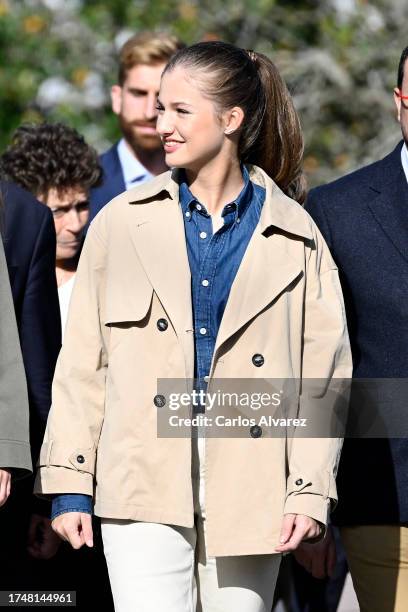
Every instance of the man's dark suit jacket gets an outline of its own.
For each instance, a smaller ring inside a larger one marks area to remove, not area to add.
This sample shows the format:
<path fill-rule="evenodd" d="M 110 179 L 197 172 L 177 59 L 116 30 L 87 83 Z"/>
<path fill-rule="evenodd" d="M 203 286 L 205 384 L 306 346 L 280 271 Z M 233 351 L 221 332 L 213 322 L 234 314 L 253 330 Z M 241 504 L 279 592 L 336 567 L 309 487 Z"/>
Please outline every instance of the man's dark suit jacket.
<path fill-rule="evenodd" d="M 408 186 L 401 162 L 401 141 L 394 151 L 382 160 L 322 187 L 311 190 L 305 207 L 318 225 L 327 242 L 340 271 L 352 347 L 355 378 L 408 378 Z M 408 439 L 345 439 L 337 480 L 339 501 L 332 520 L 340 525 L 408 523 Z M 408 419 L 408 406 L 404 418 Z"/>
<path fill-rule="evenodd" d="M 28 388 L 30 409 L 30 432 L 33 455 L 36 455 L 42 440 L 45 425 L 51 402 L 51 385 L 55 366 L 61 344 L 61 329 L 58 296 L 55 272 L 55 257 L 56 241 L 54 224 L 51 212 L 45 205 L 41 204 L 29 193 L 12 183 L 0 182 L 0 188 L 4 206 L 4 218 L 3 239 L 11 286 Z"/>
<path fill-rule="evenodd" d="M 102 182 L 99 186 L 92 189 L 90 197 L 90 220 L 92 220 L 99 211 L 112 199 L 126 190 L 124 177 L 117 150 L 118 142 L 110 148 L 110 149 L 100 156 L 99 161 L 103 170 Z"/>

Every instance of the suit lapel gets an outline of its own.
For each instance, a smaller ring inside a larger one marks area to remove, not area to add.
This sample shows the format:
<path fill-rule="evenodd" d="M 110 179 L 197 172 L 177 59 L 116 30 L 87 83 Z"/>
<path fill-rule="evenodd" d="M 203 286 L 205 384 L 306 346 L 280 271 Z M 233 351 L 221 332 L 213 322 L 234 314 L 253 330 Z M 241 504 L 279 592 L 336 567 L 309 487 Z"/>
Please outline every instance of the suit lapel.
<path fill-rule="evenodd" d="M 117 143 L 108 152 L 104 163 L 104 167 L 106 174 L 106 185 L 109 190 L 112 198 L 126 190 L 122 167 L 119 158 L 117 150 Z"/>
<path fill-rule="evenodd" d="M 398 146 L 383 162 L 383 172 L 376 184 L 370 187 L 373 195 L 368 204 L 372 214 L 381 227 L 383 231 L 394 246 L 400 253 L 404 259 L 408 262 L 408 187 L 400 156 L 402 147 Z"/>

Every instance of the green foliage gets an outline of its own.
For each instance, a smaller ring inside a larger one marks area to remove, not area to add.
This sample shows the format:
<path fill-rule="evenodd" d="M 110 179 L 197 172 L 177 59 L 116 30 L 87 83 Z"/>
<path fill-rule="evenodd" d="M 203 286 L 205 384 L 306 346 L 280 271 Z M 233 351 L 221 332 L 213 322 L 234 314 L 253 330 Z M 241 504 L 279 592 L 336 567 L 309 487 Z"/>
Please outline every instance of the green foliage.
<path fill-rule="evenodd" d="M 173 32 L 189 43 L 205 38 L 218 37 L 244 47 L 264 52 L 276 62 L 289 84 L 304 127 L 306 143 L 305 163 L 310 185 L 329 180 L 385 154 L 399 138 L 392 97 L 399 55 L 408 42 L 405 34 L 408 10 L 405 0 L 367 2 L 362 0 L 204 0 L 199 3 L 182 0 L 0 0 L 0 149 L 6 146 L 14 129 L 23 121 L 35 121 L 44 118 L 66 122 L 80 130 L 90 142 L 102 150 L 118 137 L 117 122 L 110 109 L 108 90 L 116 77 L 116 59 L 118 48 L 131 33 L 143 29 L 160 29 Z"/>

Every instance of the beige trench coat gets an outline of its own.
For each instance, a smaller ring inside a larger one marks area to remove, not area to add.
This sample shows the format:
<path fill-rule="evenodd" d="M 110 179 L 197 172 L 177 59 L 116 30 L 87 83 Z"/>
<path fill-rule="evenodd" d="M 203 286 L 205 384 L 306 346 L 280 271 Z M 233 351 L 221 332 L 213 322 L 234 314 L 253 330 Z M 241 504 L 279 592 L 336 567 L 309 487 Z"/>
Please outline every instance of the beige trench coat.
<path fill-rule="evenodd" d="M 75 281 L 63 348 L 59 357 L 53 385 L 53 400 L 40 457 L 35 490 L 37 494 L 78 493 L 94 495 L 97 516 L 173 524 L 188 527 L 194 525 L 190 438 L 158 438 L 155 403 L 158 378 L 194 378 L 194 351 L 190 272 L 176 178 L 168 172 L 143 185 L 118 196 L 97 215 L 88 232 Z M 251 179 L 267 189 L 261 216 L 242 261 L 231 290 L 217 338 L 209 380 L 216 378 L 320 377 L 325 379 L 351 377 L 351 357 L 342 296 L 335 264 L 316 226 L 302 207 L 284 195 L 271 179 L 258 167 L 249 167 Z M 244 438 L 206 438 L 206 515 L 208 555 L 218 556 L 274 553 L 278 544 L 283 513 L 302 513 L 326 524 L 331 500 L 336 501 L 335 477 L 342 439 L 296 439 L 290 444 L 284 438 L 250 437 Z M 251 357 L 258 352 L 264 356 L 264 366 L 255 368 Z M 165 331 L 158 330 L 157 321 L 163 317 L 170 323 Z M 302 397 L 298 409 L 302 416 Z"/>

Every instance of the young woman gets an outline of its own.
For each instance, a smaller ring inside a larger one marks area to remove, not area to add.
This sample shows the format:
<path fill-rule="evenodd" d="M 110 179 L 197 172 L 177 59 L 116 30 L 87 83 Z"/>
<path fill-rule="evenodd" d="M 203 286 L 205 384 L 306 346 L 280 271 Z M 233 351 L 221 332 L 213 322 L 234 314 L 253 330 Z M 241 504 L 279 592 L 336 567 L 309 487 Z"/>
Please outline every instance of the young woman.
<path fill-rule="evenodd" d="M 75 282 L 65 340 L 54 379 L 53 405 L 41 454 L 36 491 L 43 495 L 61 494 L 53 502 L 53 528 L 76 548 L 92 544 L 90 511 L 101 516 L 105 551 L 117 611 L 185 612 L 194 610 L 254 612 L 270 610 L 281 554 L 295 549 L 302 540 L 322 537 L 331 502 L 336 500 L 334 479 L 341 443 L 340 439 L 269 438 L 266 427 L 248 425 L 244 437 L 214 435 L 204 438 L 158 436 L 157 421 L 169 398 L 160 391 L 159 379 L 197 379 L 200 390 L 216 379 L 322 378 L 328 385 L 332 379 L 351 376 L 351 358 L 337 269 L 314 223 L 294 199 L 303 201 L 301 166 L 302 136 L 291 98 L 275 66 L 265 57 L 218 41 L 196 44 L 175 54 L 163 73 L 158 105 L 158 129 L 171 171 L 117 197 L 97 216 L 88 233 Z M 306 409 L 300 395 L 299 414 Z"/>

